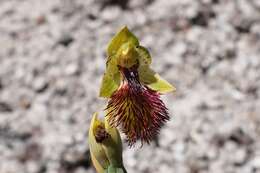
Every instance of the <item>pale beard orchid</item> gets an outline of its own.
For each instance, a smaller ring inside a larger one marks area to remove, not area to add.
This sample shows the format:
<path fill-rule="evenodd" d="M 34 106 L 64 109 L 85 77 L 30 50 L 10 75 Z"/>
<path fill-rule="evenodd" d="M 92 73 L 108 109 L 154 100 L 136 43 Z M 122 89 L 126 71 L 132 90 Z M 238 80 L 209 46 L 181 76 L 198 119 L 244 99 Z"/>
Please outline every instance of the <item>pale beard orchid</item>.
<path fill-rule="evenodd" d="M 156 136 L 163 125 L 169 118 L 168 110 L 159 95 L 176 90 L 174 87 L 162 78 L 150 68 L 151 62 L 151 57 L 147 49 L 139 45 L 138 39 L 125 27 L 111 40 L 107 50 L 108 58 L 106 66 L 106 71 L 103 77 L 102 84 L 100 91 L 100 97 L 110 98 L 106 110 L 107 112 L 106 116 L 109 124 L 113 127 L 119 127 L 126 136 L 129 145 L 132 146 L 138 140 L 148 143 Z"/>

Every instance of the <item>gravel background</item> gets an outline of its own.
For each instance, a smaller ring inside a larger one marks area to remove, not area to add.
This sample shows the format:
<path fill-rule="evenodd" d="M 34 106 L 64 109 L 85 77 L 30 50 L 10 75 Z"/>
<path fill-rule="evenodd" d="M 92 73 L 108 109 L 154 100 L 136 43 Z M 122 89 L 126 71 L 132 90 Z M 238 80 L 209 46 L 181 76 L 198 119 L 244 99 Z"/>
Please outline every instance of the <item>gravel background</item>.
<path fill-rule="evenodd" d="M 178 89 L 176 93 L 163 96 L 172 118 L 162 130 L 157 141 L 151 145 L 129 149 L 125 144 L 124 159 L 125 165 L 129 173 L 164 173 L 168 172 L 187 173 L 260 173 L 260 0 L 142 0 L 43 0 L 0 0 L 0 173 L 95 173 L 90 164 L 87 140 L 87 132 L 92 113 L 101 110 L 105 107 L 106 100 L 98 98 L 99 87 L 105 66 L 105 48 L 112 35 L 125 24 L 140 38 L 142 45 L 148 47 L 153 57 L 153 68 Z"/>

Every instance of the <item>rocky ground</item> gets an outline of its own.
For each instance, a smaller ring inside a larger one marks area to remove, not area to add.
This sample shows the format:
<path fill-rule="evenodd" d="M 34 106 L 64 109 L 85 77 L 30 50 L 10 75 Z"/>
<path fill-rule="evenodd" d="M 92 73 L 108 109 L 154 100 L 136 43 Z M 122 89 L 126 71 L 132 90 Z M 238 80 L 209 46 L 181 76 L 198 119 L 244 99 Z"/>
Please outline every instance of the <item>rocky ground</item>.
<path fill-rule="evenodd" d="M 124 158 L 125 165 L 129 173 L 162 173 L 166 172 L 187 173 L 260 173 L 260 0 L 143 0 L 43 0 L 0 0 L 0 173 L 95 173 L 90 164 L 87 140 L 87 132 L 92 113 L 104 109 L 106 101 L 97 97 L 101 79 L 105 66 L 105 48 L 112 35 L 125 24 L 140 38 L 142 45 L 148 47 L 153 57 L 153 68 L 177 88 L 177 93 L 163 96 L 172 118 L 162 130 L 157 142 L 149 146 L 137 147 L 130 149 L 125 145 Z"/>

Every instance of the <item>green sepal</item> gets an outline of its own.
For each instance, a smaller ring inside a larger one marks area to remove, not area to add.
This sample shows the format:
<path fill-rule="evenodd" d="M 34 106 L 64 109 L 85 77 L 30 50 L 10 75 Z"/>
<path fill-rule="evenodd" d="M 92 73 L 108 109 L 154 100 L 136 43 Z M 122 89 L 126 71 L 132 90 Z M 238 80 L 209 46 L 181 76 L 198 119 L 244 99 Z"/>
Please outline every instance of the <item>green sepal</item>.
<path fill-rule="evenodd" d="M 140 66 L 138 69 L 139 77 L 141 82 L 146 85 L 151 89 L 156 91 L 162 94 L 174 91 L 177 89 L 165 80 L 161 78 L 159 74 L 154 72 L 148 65 L 143 65 L 145 66 Z"/>
<path fill-rule="evenodd" d="M 133 46 L 134 47 L 139 45 L 139 42 L 135 35 L 130 32 L 127 27 L 123 27 L 112 39 L 109 44 L 107 48 L 107 54 L 108 58 L 106 64 L 106 70 L 103 77 L 99 94 L 100 97 L 110 98 L 114 91 L 116 91 L 120 84 L 120 73 L 117 66 L 118 64 L 118 60 L 120 57 L 119 53 L 124 50 L 128 48 L 129 46 Z"/>
<path fill-rule="evenodd" d="M 115 55 L 120 47 L 125 43 L 129 42 L 136 46 L 139 45 L 139 42 L 136 36 L 130 32 L 126 26 L 124 26 L 112 39 L 109 44 L 107 48 L 107 51 L 108 57 Z"/>
<path fill-rule="evenodd" d="M 103 77 L 101 86 L 99 96 L 101 97 L 110 98 L 112 94 L 116 91 L 120 84 L 120 74 L 118 71 L 118 73 L 113 76 L 112 77 L 109 73 L 105 73 Z"/>
<path fill-rule="evenodd" d="M 108 58 L 106 66 L 106 70 L 103 77 L 99 95 L 101 97 L 110 98 L 111 96 L 118 88 L 122 79 L 121 75 L 118 69 L 118 66 L 129 68 L 138 63 L 139 64 L 138 71 L 140 82 L 146 85 L 150 88 L 162 94 L 176 90 L 176 88 L 162 78 L 150 68 L 151 62 L 152 64 L 152 59 L 147 49 L 139 44 L 137 37 L 129 31 L 127 27 L 123 27 L 111 40 L 107 49 Z"/>
<path fill-rule="evenodd" d="M 120 73 L 117 67 L 117 65 L 116 60 L 114 56 L 112 56 L 108 58 L 106 65 L 106 72 L 104 73 L 101 85 L 99 96 L 101 97 L 110 98 L 114 91 L 116 91 L 120 84 Z"/>
<path fill-rule="evenodd" d="M 139 46 L 138 45 L 137 50 L 139 54 L 139 66 L 138 71 L 139 77 L 141 82 L 146 85 L 150 88 L 158 92 L 163 94 L 164 93 L 171 92 L 176 90 L 176 88 L 166 81 L 167 80 L 162 79 L 158 73 L 156 73 L 149 67 L 152 62 L 152 59 L 148 50 L 145 48 L 141 46 Z"/>

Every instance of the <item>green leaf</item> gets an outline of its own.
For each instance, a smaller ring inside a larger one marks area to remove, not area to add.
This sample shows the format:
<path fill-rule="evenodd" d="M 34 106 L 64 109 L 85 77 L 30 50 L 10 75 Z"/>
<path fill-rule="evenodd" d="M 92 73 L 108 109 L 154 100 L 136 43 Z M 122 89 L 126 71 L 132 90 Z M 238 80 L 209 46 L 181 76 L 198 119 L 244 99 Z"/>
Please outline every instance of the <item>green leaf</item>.
<path fill-rule="evenodd" d="M 177 89 L 165 80 L 161 78 L 159 74 L 154 72 L 152 69 L 150 69 L 148 65 L 143 65 L 145 66 L 140 66 L 138 69 L 139 77 L 141 82 L 146 85 L 151 89 L 157 91 L 162 94 L 169 92 L 175 91 Z"/>
<path fill-rule="evenodd" d="M 109 57 L 115 55 L 120 47 L 125 43 L 129 42 L 136 46 L 139 45 L 139 42 L 136 36 L 130 32 L 126 26 L 125 26 L 113 37 L 109 44 L 107 48 L 107 52 Z"/>
<path fill-rule="evenodd" d="M 111 165 L 110 165 L 107 170 L 108 170 L 108 173 L 126 173 L 126 170 L 125 169 L 120 167 L 118 168 L 119 167 L 115 167 Z"/>
<path fill-rule="evenodd" d="M 108 173 L 116 173 L 116 168 L 110 165 L 108 168 Z"/>

